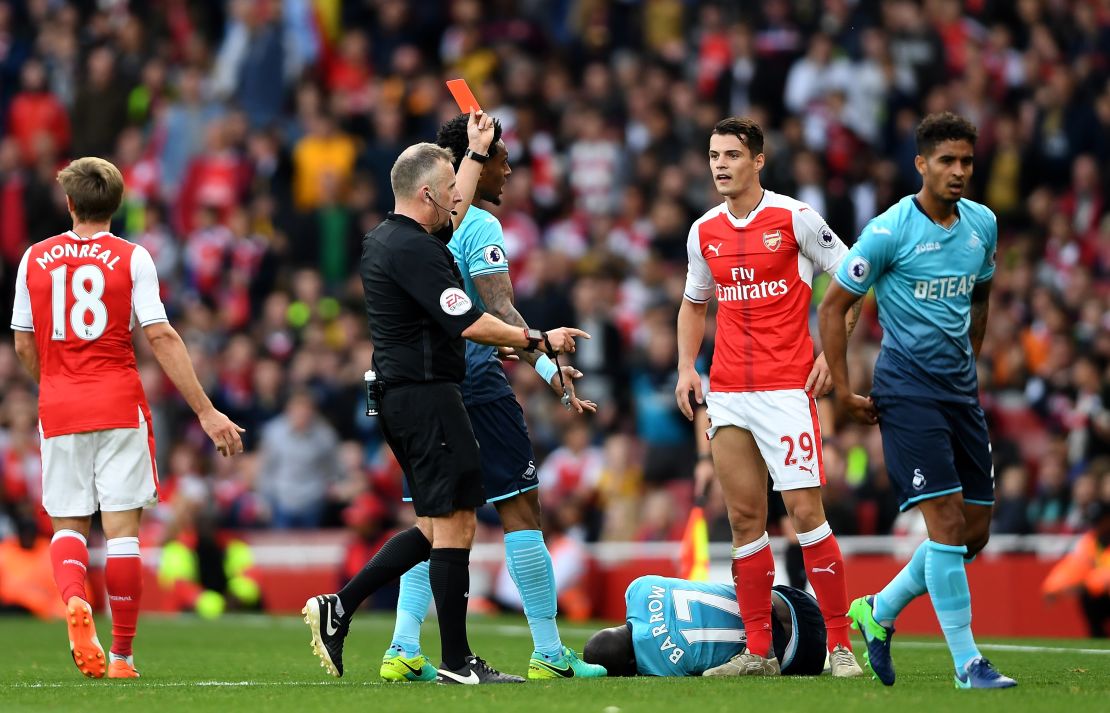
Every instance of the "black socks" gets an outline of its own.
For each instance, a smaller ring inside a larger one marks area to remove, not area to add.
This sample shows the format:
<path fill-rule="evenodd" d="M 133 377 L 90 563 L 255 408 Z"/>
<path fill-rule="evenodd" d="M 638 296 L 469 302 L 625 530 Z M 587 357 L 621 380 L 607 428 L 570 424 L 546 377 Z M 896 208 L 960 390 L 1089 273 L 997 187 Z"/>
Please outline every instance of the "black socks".
<path fill-rule="evenodd" d="M 465 658 L 471 654 L 467 636 L 466 621 L 468 603 L 470 550 L 461 548 L 437 548 L 430 551 L 430 583 L 437 609 L 444 667 L 450 670 L 457 670 L 465 664 Z"/>
<path fill-rule="evenodd" d="M 412 527 L 390 538 L 364 567 L 338 594 L 344 610 L 344 615 L 349 618 L 364 601 L 381 587 L 399 577 L 413 567 L 429 558 L 431 544 L 417 527 Z"/>

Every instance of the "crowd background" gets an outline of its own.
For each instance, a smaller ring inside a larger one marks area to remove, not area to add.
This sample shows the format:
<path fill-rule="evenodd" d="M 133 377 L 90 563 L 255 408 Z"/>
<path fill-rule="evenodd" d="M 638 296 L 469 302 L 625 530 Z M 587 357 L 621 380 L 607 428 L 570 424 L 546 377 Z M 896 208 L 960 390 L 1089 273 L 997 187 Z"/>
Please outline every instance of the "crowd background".
<path fill-rule="evenodd" d="M 136 341 L 142 378 L 154 413 L 164 503 L 146 519 L 150 544 L 181 536 L 197 519 L 231 529 L 349 527 L 369 546 L 409 513 L 398 505 L 400 473 L 373 420 L 363 415 L 362 375 L 372 356 L 357 268 L 362 236 L 392 207 L 388 170 L 403 146 L 433 138 L 438 125 L 457 111 L 442 82 L 463 76 L 503 127 L 513 171 L 500 207 L 519 310 L 533 326 L 577 325 L 594 335 L 574 356 L 581 394 L 602 404 L 593 418 L 571 416 L 528 367 L 507 366 L 533 435 L 550 535 L 581 541 L 678 539 L 691 497 L 696 433 L 675 408 L 675 320 L 685 276 L 688 225 L 718 201 L 707 171 L 707 136 L 725 115 L 755 116 L 768 135 L 764 186 L 809 202 L 850 245 L 866 221 L 917 187 L 913 128 L 925 113 L 952 109 L 980 127 L 972 195 L 998 214 L 1001 239 L 979 379 L 992 431 L 999 496 L 995 532 L 1080 532 L 1090 506 L 1110 492 L 1110 0 L 811 0 L 722 3 L 669 0 L 212 0 L 0 0 L 0 311 L 10 313 L 15 269 L 26 246 L 70 227 L 56 173 L 72 156 L 101 155 L 121 167 L 128 188 L 113 230 L 149 249 L 159 270 L 164 302 L 217 406 L 246 428 L 246 456 L 220 460 L 139 337 Z M 914 529 L 914 518 L 900 517 L 884 469 L 878 430 L 841 424 L 824 400 L 826 507 L 837 534 L 881 534 Z M 35 391 L 4 335 L 0 347 L 0 538 L 42 518 Z M 853 383 L 865 392 L 881 335 L 870 299 L 850 350 Z M 723 507 L 716 493 L 707 506 L 714 540 L 729 539 Z M 816 305 L 826 281 L 813 285 Z"/>

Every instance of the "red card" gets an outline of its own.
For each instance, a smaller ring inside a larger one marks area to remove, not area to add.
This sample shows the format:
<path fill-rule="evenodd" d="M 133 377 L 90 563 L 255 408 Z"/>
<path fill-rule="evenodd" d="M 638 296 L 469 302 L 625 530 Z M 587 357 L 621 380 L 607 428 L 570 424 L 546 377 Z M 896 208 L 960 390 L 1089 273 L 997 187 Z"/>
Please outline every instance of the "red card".
<path fill-rule="evenodd" d="M 481 110 L 477 101 L 465 80 L 466 79 L 453 79 L 446 82 L 447 87 L 453 96 L 461 112 L 466 114 Z"/>

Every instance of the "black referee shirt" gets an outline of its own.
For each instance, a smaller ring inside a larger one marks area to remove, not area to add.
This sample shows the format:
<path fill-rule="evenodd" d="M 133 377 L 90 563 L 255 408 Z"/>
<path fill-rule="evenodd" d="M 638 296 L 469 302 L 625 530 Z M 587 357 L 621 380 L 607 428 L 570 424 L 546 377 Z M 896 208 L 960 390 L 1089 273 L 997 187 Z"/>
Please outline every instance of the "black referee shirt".
<path fill-rule="evenodd" d="M 424 230 L 417 222 L 406 216 L 389 213 L 384 221 L 364 237 L 361 268 L 370 333 L 374 344 L 373 367 L 379 379 L 387 384 L 439 381 L 461 382 L 465 374 L 465 341 L 459 335 L 483 314 L 464 292 L 461 275 L 445 242 Z"/>

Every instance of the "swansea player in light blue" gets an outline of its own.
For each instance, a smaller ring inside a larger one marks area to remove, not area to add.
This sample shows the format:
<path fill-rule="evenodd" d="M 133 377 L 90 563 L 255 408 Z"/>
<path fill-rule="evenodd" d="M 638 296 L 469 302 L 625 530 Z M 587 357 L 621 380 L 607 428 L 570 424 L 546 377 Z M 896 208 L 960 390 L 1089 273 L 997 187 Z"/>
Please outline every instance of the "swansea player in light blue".
<path fill-rule="evenodd" d="M 895 683 L 895 673 L 890 653 L 895 618 L 912 599 L 928 592 L 953 658 L 957 688 L 1003 688 L 1017 685 L 980 654 L 971 631 L 971 598 L 964 564 L 987 545 L 994 496 L 994 480 L 988 429 L 979 401 L 975 362 L 984 338 L 997 243 L 997 219 L 987 207 L 962 197 L 972 175 L 977 129 L 965 119 L 948 112 L 926 116 L 916 130 L 918 154 L 914 163 L 923 180 L 920 192 L 904 198 L 867 225 L 842 263 L 819 309 L 820 331 L 840 411 L 861 422 L 880 425 L 886 465 L 903 510 L 917 506 L 924 516 L 929 536 L 902 571 L 880 593 L 855 600 L 848 613 L 868 644 L 867 664 L 886 686 Z M 848 380 L 844 315 L 856 300 L 874 287 L 883 335 L 870 398 L 853 393 Z"/>
<path fill-rule="evenodd" d="M 735 587 L 730 583 L 698 582 L 652 575 L 636 578 L 626 590 L 626 624 L 597 631 L 586 643 L 582 654 L 586 661 L 603 665 L 611 676 L 670 676 L 730 675 L 720 669 L 745 648 L 746 636 L 737 601 Z M 822 614 L 816 599 L 804 591 L 786 586 L 775 586 L 772 592 L 772 647 L 783 675 L 820 675 L 826 656 L 826 630 Z"/>
<path fill-rule="evenodd" d="M 537 468 L 524 416 L 506 376 L 496 348 L 466 342 L 466 377 L 462 384 L 462 396 L 480 448 L 482 476 L 487 500 L 496 507 L 504 529 L 508 570 L 520 592 L 535 648 L 529 663 L 528 678 L 541 679 L 605 676 L 604 667 L 584 663 L 573 650 L 563 645 L 556 623 L 557 597 L 552 561 L 540 528 Z M 460 271 L 467 296 L 484 310 L 508 323 L 528 328 L 515 307 L 502 228 L 496 217 L 476 204 L 481 201 L 497 205 L 511 170 L 500 124 L 494 119 L 494 136 L 487 155 L 478 155 L 468 149 L 467 114 L 448 120 L 438 131 L 437 144 L 453 152 L 456 170 L 465 157 L 484 163 L 470 208 L 461 216 L 448 245 Z M 428 575 L 429 565 L 426 561 L 402 575 L 394 636 L 381 664 L 380 676 L 387 681 L 427 681 L 436 679 L 436 671 L 420 650 L 420 629 L 432 598 Z M 571 366 L 562 366 L 562 376 L 549 357 L 521 351 L 518 356 L 532 365 L 569 408 L 580 413 L 597 410 L 593 402 L 576 398 L 572 380 L 583 375 Z"/>

